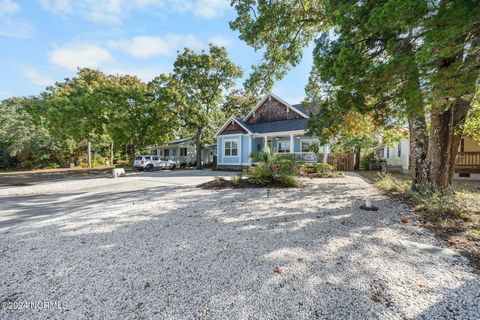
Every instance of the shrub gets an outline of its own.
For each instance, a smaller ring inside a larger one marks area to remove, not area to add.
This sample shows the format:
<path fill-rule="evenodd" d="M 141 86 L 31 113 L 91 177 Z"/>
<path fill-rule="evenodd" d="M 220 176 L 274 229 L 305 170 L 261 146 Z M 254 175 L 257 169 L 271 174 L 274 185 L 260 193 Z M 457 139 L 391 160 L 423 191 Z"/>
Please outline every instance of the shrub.
<path fill-rule="evenodd" d="M 275 174 L 272 167 L 267 165 L 264 163 L 259 163 L 259 165 L 255 167 L 252 167 L 249 172 L 250 180 L 253 183 L 257 185 L 261 185 L 263 186 L 272 183 L 274 180 Z"/>
<path fill-rule="evenodd" d="M 315 172 L 323 174 L 328 173 L 333 171 L 333 166 L 329 164 L 325 163 L 317 163 L 315 166 Z"/>
<path fill-rule="evenodd" d="M 253 167 L 248 171 L 249 181 L 256 185 L 265 186 L 271 184 L 279 183 L 289 187 L 298 186 L 299 184 L 295 176 L 298 172 L 298 168 L 295 162 L 291 159 L 279 156 L 269 151 L 262 150 L 258 154 L 252 155 L 252 159 L 258 163 L 257 167 Z"/>
<path fill-rule="evenodd" d="M 381 172 L 383 173 L 378 173 L 378 180 L 375 182 L 375 186 L 381 189 L 389 191 L 400 192 L 405 192 L 410 189 L 410 184 L 406 181 L 401 180 L 396 178 L 392 175 L 388 173 L 385 173 Z"/>
<path fill-rule="evenodd" d="M 298 187 L 300 184 L 298 180 L 295 176 L 291 175 L 279 175 L 278 178 L 279 181 L 284 185 L 288 187 Z"/>
<path fill-rule="evenodd" d="M 243 176 L 244 172 L 242 171 L 240 172 L 236 175 L 231 178 L 231 182 L 234 186 L 238 186 L 243 178 Z"/>

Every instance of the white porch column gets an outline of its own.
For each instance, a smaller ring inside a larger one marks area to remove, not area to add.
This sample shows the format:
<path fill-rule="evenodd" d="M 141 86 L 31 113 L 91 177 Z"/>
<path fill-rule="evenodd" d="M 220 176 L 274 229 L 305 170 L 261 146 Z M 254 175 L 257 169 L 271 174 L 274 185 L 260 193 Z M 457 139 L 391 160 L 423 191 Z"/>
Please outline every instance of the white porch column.
<path fill-rule="evenodd" d="M 290 153 L 294 153 L 294 135 L 292 134 L 290 134 Z"/>
<path fill-rule="evenodd" d="M 264 138 L 264 150 L 267 151 L 268 151 L 268 138 L 266 135 Z"/>
<path fill-rule="evenodd" d="M 250 135 L 249 138 L 249 149 L 248 162 L 251 163 L 251 156 L 253 152 L 253 135 Z"/>
<path fill-rule="evenodd" d="M 327 147 L 325 144 L 323 147 L 323 163 L 325 163 L 325 165 L 328 161 Z"/>

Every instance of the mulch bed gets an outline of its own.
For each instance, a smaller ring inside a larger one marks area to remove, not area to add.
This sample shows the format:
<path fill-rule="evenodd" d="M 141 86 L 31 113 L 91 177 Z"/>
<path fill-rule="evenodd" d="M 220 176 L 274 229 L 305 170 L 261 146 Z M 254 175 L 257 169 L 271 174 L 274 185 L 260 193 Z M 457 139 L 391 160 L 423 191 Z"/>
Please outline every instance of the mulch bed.
<path fill-rule="evenodd" d="M 282 182 L 275 181 L 267 185 L 262 186 L 254 184 L 247 179 L 243 179 L 239 181 L 239 183 L 234 184 L 231 180 L 221 179 L 214 179 L 214 180 L 201 184 L 197 186 L 199 188 L 212 190 L 229 189 L 255 188 L 273 188 L 277 189 L 282 188 L 292 188 L 288 186 L 286 186 Z"/>

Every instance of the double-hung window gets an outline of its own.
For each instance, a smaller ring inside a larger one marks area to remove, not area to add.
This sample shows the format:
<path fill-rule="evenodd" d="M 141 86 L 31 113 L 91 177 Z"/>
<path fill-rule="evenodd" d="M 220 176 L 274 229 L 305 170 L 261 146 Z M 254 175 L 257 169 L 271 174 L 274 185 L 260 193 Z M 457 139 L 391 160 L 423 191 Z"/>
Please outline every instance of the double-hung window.
<path fill-rule="evenodd" d="M 225 141 L 224 144 L 224 156 L 237 156 L 238 154 L 238 143 L 235 141 Z"/>
<path fill-rule="evenodd" d="M 286 153 L 290 152 L 290 142 L 288 141 L 279 141 L 278 144 L 278 153 Z"/>

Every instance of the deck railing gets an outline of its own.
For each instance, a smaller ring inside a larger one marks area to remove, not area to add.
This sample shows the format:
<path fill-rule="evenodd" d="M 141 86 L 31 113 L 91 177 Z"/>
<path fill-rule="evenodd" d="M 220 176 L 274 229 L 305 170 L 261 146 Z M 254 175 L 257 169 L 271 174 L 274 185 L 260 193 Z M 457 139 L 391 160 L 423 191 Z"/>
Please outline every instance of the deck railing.
<path fill-rule="evenodd" d="M 319 157 L 312 152 L 302 152 L 288 153 L 290 152 L 283 153 L 281 152 L 277 154 L 283 156 L 287 158 L 293 159 L 295 161 L 315 162 L 317 162 L 319 158 Z"/>
<path fill-rule="evenodd" d="M 480 152 L 458 152 L 456 159 L 455 164 L 456 167 L 465 168 L 480 168 Z"/>

